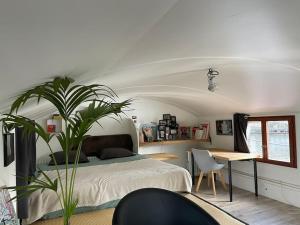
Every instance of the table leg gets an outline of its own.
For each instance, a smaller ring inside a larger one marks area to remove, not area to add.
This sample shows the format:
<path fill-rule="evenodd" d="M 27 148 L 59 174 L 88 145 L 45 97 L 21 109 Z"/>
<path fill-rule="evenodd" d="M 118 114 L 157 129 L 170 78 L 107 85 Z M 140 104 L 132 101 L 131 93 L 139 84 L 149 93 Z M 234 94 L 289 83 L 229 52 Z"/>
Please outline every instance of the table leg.
<path fill-rule="evenodd" d="M 256 159 L 253 159 L 254 167 L 254 176 L 255 190 L 255 195 L 258 196 L 258 189 L 257 174 L 257 163 Z"/>
<path fill-rule="evenodd" d="M 194 186 L 195 182 L 195 173 L 194 162 L 194 158 L 193 153 L 191 153 L 191 157 L 192 169 L 192 183 Z"/>
<path fill-rule="evenodd" d="M 229 178 L 228 176 L 229 180 L 229 190 L 230 202 L 232 202 L 232 172 L 231 165 L 231 161 L 228 161 L 228 174 Z"/>

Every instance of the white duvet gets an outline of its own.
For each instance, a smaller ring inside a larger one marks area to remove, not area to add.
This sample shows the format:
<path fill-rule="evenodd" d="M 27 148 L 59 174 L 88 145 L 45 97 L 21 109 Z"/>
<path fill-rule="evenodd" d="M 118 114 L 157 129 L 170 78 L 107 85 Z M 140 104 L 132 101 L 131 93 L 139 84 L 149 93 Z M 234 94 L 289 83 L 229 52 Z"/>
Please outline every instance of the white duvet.
<path fill-rule="evenodd" d="M 120 199 L 130 192 L 141 188 L 152 187 L 161 188 L 177 192 L 183 191 L 187 192 L 191 192 L 192 184 L 191 176 L 187 170 L 178 166 L 151 159 L 143 159 L 134 161 L 84 167 L 78 168 L 75 184 L 74 193 L 79 199 L 78 207 L 91 206 L 98 206 L 113 200 L 117 200 Z M 61 210 L 57 196 L 52 190 L 46 190 L 42 193 L 39 191 L 33 193 L 29 198 L 29 216 L 26 222 L 29 224 L 41 218 L 46 214 L 54 211 Z M 56 177 L 56 171 L 47 171 L 46 173 L 49 177 L 54 178 Z M 61 171 L 61 175 L 65 172 Z"/>

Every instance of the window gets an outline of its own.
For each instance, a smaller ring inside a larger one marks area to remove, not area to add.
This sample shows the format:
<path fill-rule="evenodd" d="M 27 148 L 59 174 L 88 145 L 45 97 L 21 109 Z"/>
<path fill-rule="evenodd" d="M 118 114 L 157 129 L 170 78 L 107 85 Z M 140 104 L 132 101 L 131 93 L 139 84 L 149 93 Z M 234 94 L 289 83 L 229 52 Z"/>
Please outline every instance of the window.
<path fill-rule="evenodd" d="M 247 141 L 250 152 L 253 153 L 259 154 L 261 157 L 260 161 L 267 163 L 285 166 L 290 167 L 297 168 L 296 144 L 295 127 L 295 116 L 272 116 L 268 117 L 248 117 L 247 137 Z"/>

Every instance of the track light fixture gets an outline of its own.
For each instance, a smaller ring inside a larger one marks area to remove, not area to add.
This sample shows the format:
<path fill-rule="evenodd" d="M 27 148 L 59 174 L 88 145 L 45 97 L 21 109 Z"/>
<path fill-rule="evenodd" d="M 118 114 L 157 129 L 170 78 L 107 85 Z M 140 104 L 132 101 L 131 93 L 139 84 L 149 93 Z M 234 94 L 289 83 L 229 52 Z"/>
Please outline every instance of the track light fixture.
<path fill-rule="evenodd" d="M 218 74 L 219 76 L 219 72 L 211 68 L 209 68 L 209 70 L 207 74 L 208 80 L 208 89 L 209 91 L 214 92 L 216 88 L 216 86 L 217 86 L 215 81 L 214 79 Z"/>

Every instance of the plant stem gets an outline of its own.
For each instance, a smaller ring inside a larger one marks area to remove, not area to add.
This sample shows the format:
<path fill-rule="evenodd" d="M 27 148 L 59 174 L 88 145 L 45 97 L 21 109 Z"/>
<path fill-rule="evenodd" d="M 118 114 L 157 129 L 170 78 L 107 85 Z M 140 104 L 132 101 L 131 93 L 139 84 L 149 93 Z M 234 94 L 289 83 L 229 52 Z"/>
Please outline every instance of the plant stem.
<path fill-rule="evenodd" d="M 54 153 L 50 145 L 49 144 L 48 142 L 47 144 L 50 151 L 53 156 L 53 158 L 52 156 L 55 166 L 58 177 L 59 184 L 61 189 L 63 201 L 64 201 L 64 192 L 61 178 L 58 167 L 56 159 L 53 154 Z M 63 210 L 63 206 L 61 200 L 61 199 L 58 194 L 57 192 L 56 192 L 59 198 L 60 203 L 62 207 Z"/>
<path fill-rule="evenodd" d="M 66 168 L 65 166 L 66 174 L 65 180 L 66 178 L 65 185 L 65 195 L 66 193 L 65 207 L 64 209 L 65 213 L 69 214 L 70 199 L 71 197 L 69 192 L 68 191 L 68 168 L 69 160 L 68 162 L 69 145 L 69 138 L 70 134 L 69 132 L 68 123 L 66 119 L 63 121 L 65 121 L 66 137 L 65 150 Z M 64 215 L 65 219 L 68 219 L 69 215 Z M 66 222 L 68 222 L 67 220 Z"/>
<path fill-rule="evenodd" d="M 72 195 L 73 196 L 74 187 L 76 175 L 78 163 L 79 162 L 79 158 L 81 150 L 82 143 L 81 141 L 77 149 L 76 154 L 75 162 L 73 166 L 71 178 L 70 192 Z"/>

